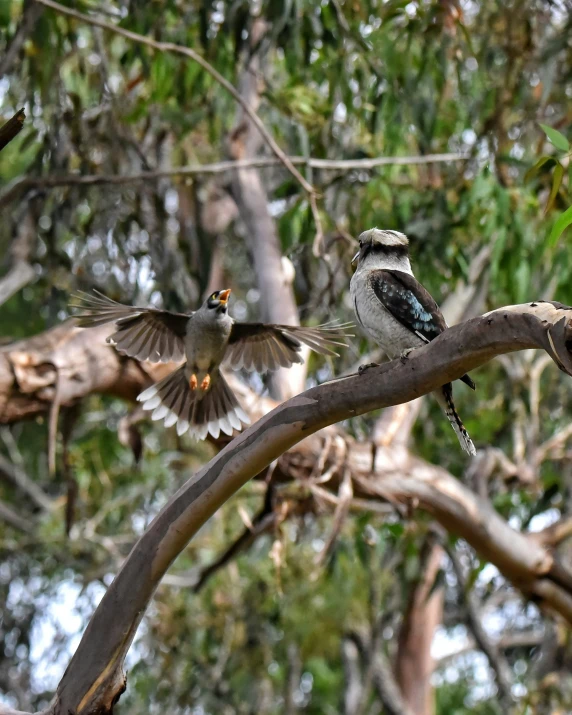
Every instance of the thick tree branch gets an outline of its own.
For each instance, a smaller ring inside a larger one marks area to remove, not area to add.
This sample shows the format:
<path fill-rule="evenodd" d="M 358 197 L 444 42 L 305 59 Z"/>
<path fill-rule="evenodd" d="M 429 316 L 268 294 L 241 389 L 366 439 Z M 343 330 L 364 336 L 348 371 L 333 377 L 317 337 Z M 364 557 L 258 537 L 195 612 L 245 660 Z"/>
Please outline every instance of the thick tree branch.
<path fill-rule="evenodd" d="M 526 348 L 544 348 L 567 374 L 572 374 L 572 310 L 562 306 L 547 303 L 505 307 L 452 328 L 422 349 L 415 351 L 404 364 L 400 359 L 368 371 L 365 376 L 354 376 L 315 387 L 277 407 L 225 447 L 214 459 L 191 478 L 167 504 L 135 546 L 96 611 L 59 686 L 52 712 L 65 714 L 70 710 L 78 714 L 107 711 L 125 686 L 122 664 L 143 614 L 163 574 L 205 521 L 241 486 L 302 439 L 336 421 L 419 396 L 487 362 L 496 355 Z M 465 538 L 524 591 L 572 621 L 572 575 L 539 544 L 509 527 L 486 502 L 444 472 L 437 476 L 421 464 L 417 471 L 404 477 L 388 476 L 366 487 L 373 492 L 379 487 L 402 499 L 413 501 L 432 513 L 445 528 Z"/>
<path fill-rule="evenodd" d="M 176 556 L 210 515 L 237 489 L 282 454 L 272 478 L 289 478 L 284 470 L 306 470 L 309 476 L 323 448 L 323 438 L 309 436 L 333 422 L 417 397 L 503 353 L 528 348 L 544 348 L 568 374 L 572 374 L 572 310 L 556 304 L 542 303 L 503 308 L 450 329 L 429 345 L 411 354 L 405 364 L 398 360 L 370 370 L 362 376 L 352 376 L 315 387 L 276 408 L 235 439 L 195 476 L 173 497 L 134 548 L 96 612 L 61 683 L 51 713 L 91 713 L 99 706 L 104 713 L 123 686 L 122 663 L 143 613 L 158 583 Z M 430 512 L 445 529 L 464 538 L 526 594 L 572 621 L 572 575 L 551 551 L 532 536 L 515 531 L 484 501 L 444 470 L 413 457 L 403 448 L 373 450 L 370 444 L 349 442 L 346 464 L 352 470 L 354 498 L 390 498 Z M 55 364 L 60 372 L 61 405 L 69 404 L 94 391 L 110 393 L 131 400 L 149 380 L 149 366 L 122 359 L 104 343 L 105 329 L 81 331 L 68 322 L 45 334 L 0 349 L 0 421 L 11 422 L 46 410 L 54 394 Z M 327 486 L 335 491 L 342 478 L 338 467 Z M 296 450 L 283 454 L 302 439 Z"/>

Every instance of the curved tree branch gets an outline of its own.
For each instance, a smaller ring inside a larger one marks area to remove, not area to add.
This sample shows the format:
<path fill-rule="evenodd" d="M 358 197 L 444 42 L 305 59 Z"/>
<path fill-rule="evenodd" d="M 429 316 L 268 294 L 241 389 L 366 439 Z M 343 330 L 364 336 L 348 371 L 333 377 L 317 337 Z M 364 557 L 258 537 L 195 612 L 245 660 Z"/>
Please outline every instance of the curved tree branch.
<path fill-rule="evenodd" d="M 400 359 L 370 370 L 363 376 L 353 376 L 315 387 L 277 407 L 234 440 L 194 476 L 171 498 L 133 549 L 94 614 L 58 688 L 52 713 L 83 713 L 108 712 L 126 685 L 121 666 L 146 608 L 163 575 L 197 530 L 236 490 L 299 441 L 329 424 L 375 409 L 411 399 L 428 392 L 503 353 L 528 348 L 544 348 L 561 368 L 572 375 L 572 310 L 556 304 L 544 303 L 503 308 L 450 329 L 430 344 L 414 352 L 404 364 Z M 402 499 L 416 501 L 449 530 L 464 537 L 525 591 L 572 621 L 572 575 L 539 544 L 510 528 L 487 503 L 444 472 L 437 479 L 421 467 L 417 472 L 402 479 L 395 476 L 383 477 L 382 489 Z"/>
<path fill-rule="evenodd" d="M 350 376 L 313 388 L 279 406 L 233 440 L 174 495 L 135 546 L 96 611 L 59 686 L 51 713 L 107 713 L 124 688 L 123 661 L 145 610 L 161 578 L 188 541 L 222 503 L 251 478 L 302 439 L 306 445 L 310 435 L 332 423 L 375 409 L 412 399 L 426 393 L 501 354 L 528 348 L 544 348 L 561 369 L 572 376 L 572 309 L 549 302 L 503 308 L 449 329 L 432 343 L 412 353 L 404 363 L 399 360 L 371 369 L 361 376 Z M 465 538 L 479 553 L 496 565 L 521 591 L 572 622 L 572 574 L 540 541 L 512 529 L 489 505 L 444 470 L 409 456 L 405 449 L 385 450 L 365 454 L 356 444 L 356 463 L 361 459 L 363 478 L 354 479 L 354 495 L 388 497 L 428 511 L 449 531 Z M 130 361 L 123 361 L 126 377 L 121 382 L 121 393 L 130 399 L 140 389 L 141 373 Z M 75 340 L 79 345 L 82 332 L 67 325 L 51 330 L 50 337 L 55 347 L 67 338 L 66 356 Z M 27 355 L 19 344 L 0 351 L 0 400 L 4 394 L 2 358 Z M 90 372 L 90 379 L 101 380 L 100 388 L 117 391 L 103 364 L 102 378 Z M 36 394 L 22 409 L 30 413 L 49 397 Z M 53 364 L 44 362 L 42 370 L 31 373 L 39 381 L 53 370 Z M 16 419 L 12 405 L 22 402 L 4 398 L 4 414 Z M 65 379 L 62 400 L 78 398 L 82 390 L 77 388 L 75 398 Z M 109 363 L 119 358 L 107 347 Z M 41 336 L 26 342 L 31 349 Z M 91 331 L 90 346 L 96 342 Z M 86 385 L 78 382 L 85 394 Z"/>

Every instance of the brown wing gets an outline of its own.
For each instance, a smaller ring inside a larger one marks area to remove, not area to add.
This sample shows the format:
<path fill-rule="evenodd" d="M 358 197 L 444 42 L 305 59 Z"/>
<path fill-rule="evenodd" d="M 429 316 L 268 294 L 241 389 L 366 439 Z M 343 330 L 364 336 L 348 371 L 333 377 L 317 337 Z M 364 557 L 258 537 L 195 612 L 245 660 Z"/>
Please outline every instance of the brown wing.
<path fill-rule="evenodd" d="M 185 357 L 184 340 L 189 315 L 153 309 L 145 309 L 121 304 L 108 298 L 95 290 L 96 295 L 78 293 L 73 296 L 76 302 L 69 305 L 83 312 L 74 315 L 80 327 L 93 327 L 114 322 L 118 330 L 106 340 L 113 343 L 118 351 L 136 359 L 154 362 L 163 362 L 180 361 Z"/>
<path fill-rule="evenodd" d="M 237 370 L 242 368 L 251 371 L 263 372 L 267 370 L 275 370 L 281 367 L 290 367 L 295 363 L 302 363 L 303 359 L 300 352 L 303 343 L 319 354 L 338 356 L 332 346 L 347 346 L 346 338 L 353 336 L 346 332 L 352 323 L 337 324 L 331 323 L 312 328 L 258 323 L 234 323 L 232 329 L 224 361 L 232 368 Z"/>

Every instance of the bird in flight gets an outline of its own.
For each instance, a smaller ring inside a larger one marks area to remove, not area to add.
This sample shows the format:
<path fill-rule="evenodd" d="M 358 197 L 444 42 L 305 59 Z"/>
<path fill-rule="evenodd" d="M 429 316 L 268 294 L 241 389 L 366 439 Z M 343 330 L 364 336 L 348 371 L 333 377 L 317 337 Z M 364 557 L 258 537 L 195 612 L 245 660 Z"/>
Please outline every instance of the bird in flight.
<path fill-rule="evenodd" d="M 359 250 L 351 261 L 357 268 L 351 279 L 350 290 L 355 313 L 358 321 L 365 331 L 384 351 L 391 360 L 399 356 L 406 358 L 408 352 L 433 340 L 448 327 L 438 305 L 429 293 L 414 277 L 409 260 L 407 236 L 400 232 L 373 228 L 362 233 L 359 238 Z M 474 456 L 476 451 L 472 441 L 455 408 L 451 383 L 447 383 L 440 390 L 433 393 L 445 412 L 464 450 Z M 467 374 L 459 378 L 474 390 L 476 385 Z"/>
<path fill-rule="evenodd" d="M 250 421 L 219 369 L 223 364 L 235 370 L 264 372 L 304 362 L 300 352 L 303 343 L 321 355 L 337 356 L 334 346 L 346 346 L 347 330 L 353 323 L 329 323 L 315 327 L 310 327 L 238 322 L 228 315 L 229 289 L 213 292 L 197 311 L 187 314 L 121 304 L 94 290 L 94 295 L 81 292 L 75 295 L 71 307 L 81 310 L 74 315 L 80 327 L 90 328 L 114 322 L 117 330 L 107 339 L 119 352 L 136 359 L 160 363 L 185 361 L 181 366 L 138 396 L 144 410 L 153 410 L 152 420 L 163 420 L 166 427 L 175 425 L 179 436 L 188 431 L 195 439 L 205 439 L 209 432 L 216 440 L 222 431 L 229 436 Z"/>

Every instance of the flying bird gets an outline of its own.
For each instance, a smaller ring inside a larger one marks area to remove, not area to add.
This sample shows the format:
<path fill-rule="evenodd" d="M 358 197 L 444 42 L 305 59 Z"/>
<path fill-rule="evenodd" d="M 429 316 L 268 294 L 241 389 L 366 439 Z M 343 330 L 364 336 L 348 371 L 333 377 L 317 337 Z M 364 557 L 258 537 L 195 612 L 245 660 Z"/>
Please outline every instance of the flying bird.
<path fill-rule="evenodd" d="M 350 282 L 351 297 L 357 319 L 366 332 L 384 351 L 391 360 L 401 356 L 405 358 L 410 351 L 432 341 L 448 327 L 438 305 L 429 293 L 414 277 L 409 260 L 407 236 L 400 232 L 375 228 L 362 233 L 359 238 L 359 250 L 351 261 L 357 268 Z M 474 456 L 476 451 L 472 441 L 455 408 L 451 383 L 447 383 L 440 390 L 433 393 L 445 412 L 464 450 Z M 474 390 L 476 385 L 467 374 L 459 378 Z"/>
<path fill-rule="evenodd" d="M 186 360 L 181 366 L 138 396 L 144 410 L 153 410 L 152 420 L 163 420 L 166 427 L 175 425 L 179 436 L 188 431 L 197 439 L 205 439 L 209 432 L 216 440 L 221 431 L 228 435 L 250 421 L 219 369 L 222 363 L 233 369 L 263 372 L 304 362 L 300 352 L 303 343 L 319 354 L 337 356 L 333 346 L 345 346 L 350 323 L 330 323 L 315 327 L 309 327 L 237 322 L 228 315 L 228 303 L 231 289 L 213 292 L 197 311 L 188 314 L 123 305 L 96 291 L 94 295 L 78 292 L 71 307 L 81 310 L 75 316 L 80 327 L 94 327 L 114 322 L 117 330 L 107 339 L 119 352 L 136 359 L 162 363 Z"/>

